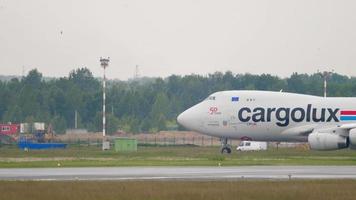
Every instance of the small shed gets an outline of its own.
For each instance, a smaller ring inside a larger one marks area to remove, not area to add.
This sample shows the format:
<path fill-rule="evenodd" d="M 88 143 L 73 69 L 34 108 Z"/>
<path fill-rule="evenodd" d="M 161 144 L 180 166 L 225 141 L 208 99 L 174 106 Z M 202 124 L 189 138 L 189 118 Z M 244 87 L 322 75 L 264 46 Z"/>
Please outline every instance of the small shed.
<path fill-rule="evenodd" d="M 116 137 L 114 147 L 115 145 L 115 151 L 118 152 L 124 152 L 133 151 L 137 151 L 137 140 L 132 138 L 117 138 Z"/>

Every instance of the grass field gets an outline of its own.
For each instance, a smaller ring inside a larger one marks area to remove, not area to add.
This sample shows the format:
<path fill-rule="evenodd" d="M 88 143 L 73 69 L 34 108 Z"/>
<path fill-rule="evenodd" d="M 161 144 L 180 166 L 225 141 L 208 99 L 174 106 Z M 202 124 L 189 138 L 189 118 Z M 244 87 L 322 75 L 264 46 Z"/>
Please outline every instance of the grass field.
<path fill-rule="evenodd" d="M 0 168 L 31 167 L 58 167 L 58 162 L 63 167 L 104 166 L 215 166 L 220 163 L 223 166 L 260 165 L 356 165 L 356 151 L 349 150 L 329 151 L 313 151 L 301 149 L 269 149 L 268 151 L 254 152 L 234 152 L 229 155 L 220 155 L 218 147 L 175 146 L 147 147 L 140 146 L 137 152 L 125 153 L 118 153 L 112 150 L 103 152 L 99 147 L 89 146 L 91 147 L 70 147 L 66 149 L 54 150 L 35 150 L 27 152 L 21 150 L 15 147 L 4 147 L 0 148 Z"/>
<path fill-rule="evenodd" d="M 19 181 L 15 182 L 9 181 L 0 181 L 0 199 L 13 200 L 17 199 L 36 200 L 47 200 L 86 199 L 84 200 L 104 199 L 109 200 L 114 199 L 127 200 L 146 199 L 159 200 L 163 199 L 182 200 L 188 200 L 192 199 L 197 200 L 202 199 L 206 200 L 229 199 L 253 200 L 260 199 L 267 200 L 271 199 L 276 200 L 320 200 L 328 200 L 339 199 L 348 200 L 355 199 L 356 195 L 356 180 L 318 180 L 313 181 L 297 180 L 291 181 L 226 181 L 198 182 L 192 181 L 188 182 L 180 181 L 173 182 L 167 181 L 130 181 L 126 182 L 108 181 L 104 182 L 98 181 L 86 182 L 82 181 L 62 182 L 57 181 L 53 182 L 39 181 Z"/>

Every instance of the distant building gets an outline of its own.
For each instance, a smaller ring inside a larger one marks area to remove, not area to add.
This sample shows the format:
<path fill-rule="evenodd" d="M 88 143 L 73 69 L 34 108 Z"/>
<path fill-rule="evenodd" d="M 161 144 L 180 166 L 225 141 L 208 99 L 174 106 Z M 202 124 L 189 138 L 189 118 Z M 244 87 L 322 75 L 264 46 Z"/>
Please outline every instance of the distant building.
<path fill-rule="evenodd" d="M 43 122 L 35 122 L 33 123 L 21 123 L 20 126 L 20 133 L 24 134 L 29 133 L 45 133 L 45 123 Z"/>
<path fill-rule="evenodd" d="M 86 129 L 66 129 L 66 134 L 87 134 L 88 132 L 88 130 Z"/>

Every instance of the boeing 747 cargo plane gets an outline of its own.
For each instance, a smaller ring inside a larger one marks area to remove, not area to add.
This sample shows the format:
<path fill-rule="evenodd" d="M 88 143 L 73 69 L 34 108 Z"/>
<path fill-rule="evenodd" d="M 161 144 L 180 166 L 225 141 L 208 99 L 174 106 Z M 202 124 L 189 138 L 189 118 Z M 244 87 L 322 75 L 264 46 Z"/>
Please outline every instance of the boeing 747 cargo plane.
<path fill-rule="evenodd" d="M 228 139 L 234 139 L 260 141 L 308 142 L 311 148 L 317 150 L 333 150 L 351 147 L 356 147 L 356 98 L 327 97 L 327 98 L 316 96 L 280 92 L 262 91 L 221 91 L 211 95 L 203 101 L 180 114 L 177 119 L 178 123 L 190 130 L 196 131 L 204 134 L 221 138 L 222 144 L 221 152 L 231 153 L 231 148 L 228 144 Z"/>

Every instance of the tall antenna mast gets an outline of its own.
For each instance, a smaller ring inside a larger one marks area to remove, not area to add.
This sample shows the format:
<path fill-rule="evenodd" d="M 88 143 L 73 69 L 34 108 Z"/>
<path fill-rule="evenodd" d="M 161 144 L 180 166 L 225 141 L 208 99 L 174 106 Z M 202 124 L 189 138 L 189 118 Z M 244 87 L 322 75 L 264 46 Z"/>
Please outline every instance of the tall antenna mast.
<path fill-rule="evenodd" d="M 25 66 L 23 64 L 22 69 L 22 77 L 25 77 Z"/>
<path fill-rule="evenodd" d="M 77 129 L 78 127 L 78 113 L 76 109 L 75 112 L 75 124 L 74 128 Z"/>
<path fill-rule="evenodd" d="M 139 74 L 139 67 L 137 64 L 135 67 L 134 79 L 137 80 L 138 79 L 140 75 Z"/>

